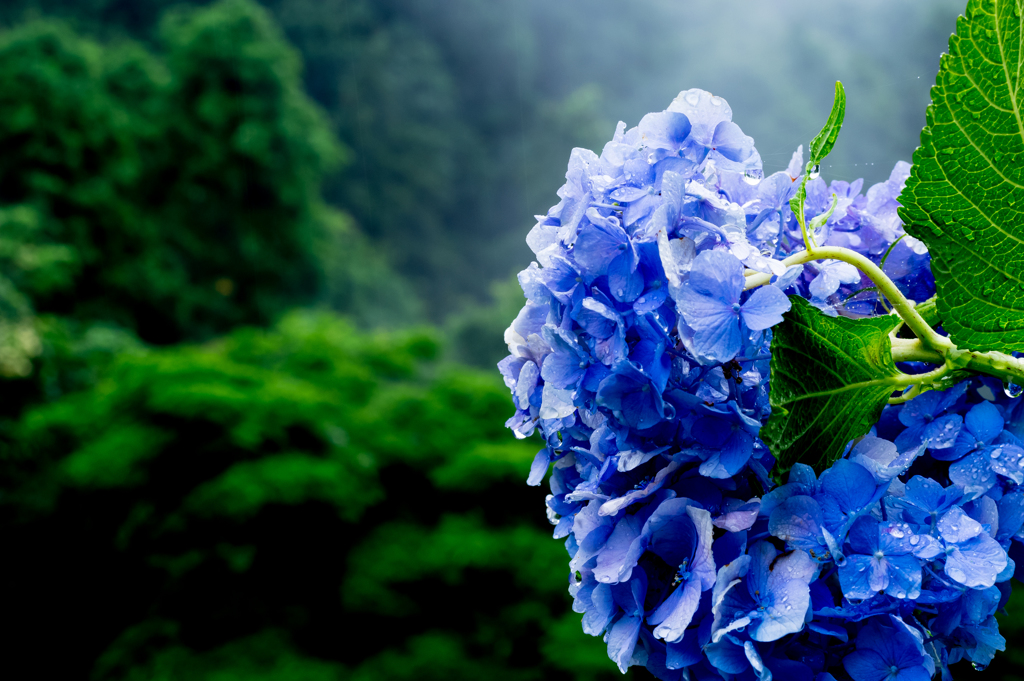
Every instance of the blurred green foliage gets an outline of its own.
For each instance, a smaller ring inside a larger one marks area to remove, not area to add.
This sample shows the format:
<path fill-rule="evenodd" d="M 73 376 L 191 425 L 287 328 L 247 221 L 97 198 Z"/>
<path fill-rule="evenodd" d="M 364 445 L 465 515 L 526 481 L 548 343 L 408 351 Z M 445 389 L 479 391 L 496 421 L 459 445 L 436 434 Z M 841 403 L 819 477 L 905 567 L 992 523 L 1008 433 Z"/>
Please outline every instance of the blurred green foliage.
<path fill-rule="evenodd" d="M 202 12 L 176 12 L 163 21 L 159 57 L 132 43 L 106 47 L 79 36 L 61 24 L 39 21 L 0 36 L 0 107 L 9 113 L 0 119 L 0 201 L 28 205 L 38 213 L 38 231 L 62 250 L 61 278 L 28 291 L 37 310 L 84 320 L 103 319 L 137 331 L 145 341 L 163 343 L 207 337 L 241 323 L 268 322 L 290 305 L 317 295 L 321 275 L 314 247 L 322 229 L 316 218 L 321 177 L 344 156 L 321 111 L 303 94 L 298 57 L 266 14 L 246 2 L 224 2 Z"/>
<path fill-rule="evenodd" d="M 541 493 L 522 485 L 537 445 L 510 440 L 502 424 L 511 405 L 497 376 L 453 364 L 436 331 L 412 328 L 424 306 L 353 217 L 323 202 L 320 189 L 328 172 L 354 157 L 335 137 L 327 116 L 303 92 L 299 57 L 266 11 L 248 0 L 227 0 L 140 19 L 139 41 L 90 39 L 63 23 L 39 19 L 0 33 L 0 185 L 0 524 L 9 543 L 0 573 L 4 628 L 3 678 L 180 679 L 472 679 L 610 678 L 614 670 L 600 643 L 583 635 L 566 597 L 565 553 L 538 512 Z M 415 155 L 432 134 L 397 119 L 384 129 L 388 150 Z M 458 353 L 475 348 L 474 314 L 465 317 Z M 395 175 L 415 204 L 418 188 L 406 168 Z M 287 310 L 317 304 L 349 314 L 360 326 L 328 312 Z M 476 355 L 490 359 L 495 351 L 487 337 Z M 412 206 L 386 190 L 386 201 Z"/>
<path fill-rule="evenodd" d="M 7 484 L 4 498 L 13 549 L 0 572 L 7 587 L 4 618 L 19 624 L 5 636 L 8 658 L 33 667 L 40 678 L 149 679 L 472 679 L 484 674 L 499 679 L 594 678 L 614 672 L 600 642 L 582 635 L 565 591 L 565 552 L 535 512 L 542 492 L 522 485 L 537 445 L 508 438 L 502 424 L 509 406 L 506 390 L 495 375 L 440 362 L 438 340 L 430 330 L 367 334 L 328 313 L 294 312 L 269 331 L 246 327 L 210 344 L 120 353 L 93 387 L 29 410 L 19 422 L 3 464 L 22 468 L 19 485 Z M 39 640 L 59 642 L 61 655 L 35 658 Z"/>

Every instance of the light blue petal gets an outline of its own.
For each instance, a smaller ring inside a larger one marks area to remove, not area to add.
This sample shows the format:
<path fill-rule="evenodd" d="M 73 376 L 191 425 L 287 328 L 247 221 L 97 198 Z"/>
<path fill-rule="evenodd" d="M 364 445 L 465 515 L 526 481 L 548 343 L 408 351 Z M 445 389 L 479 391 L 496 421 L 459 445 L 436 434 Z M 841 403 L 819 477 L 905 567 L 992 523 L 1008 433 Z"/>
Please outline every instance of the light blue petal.
<path fill-rule="evenodd" d="M 756 331 L 767 329 L 781 322 L 783 313 L 790 310 L 791 304 L 788 298 L 779 287 L 765 286 L 757 289 L 743 305 L 740 314 L 744 324 L 750 329 Z"/>

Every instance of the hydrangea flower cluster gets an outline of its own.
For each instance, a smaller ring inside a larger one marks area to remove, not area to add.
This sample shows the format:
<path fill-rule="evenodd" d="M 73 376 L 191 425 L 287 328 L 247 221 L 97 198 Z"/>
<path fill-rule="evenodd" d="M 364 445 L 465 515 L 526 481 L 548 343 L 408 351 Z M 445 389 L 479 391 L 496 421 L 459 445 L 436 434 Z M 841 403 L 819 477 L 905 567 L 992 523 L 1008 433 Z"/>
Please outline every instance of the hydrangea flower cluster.
<path fill-rule="evenodd" d="M 787 169 L 764 178 L 753 142 L 735 123 L 724 99 L 691 89 L 629 131 L 622 122 L 601 154 L 574 149 L 558 204 L 539 220 L 527 239 L 538 260 L 518 276 L 528 301 L 505 335 L 511 355 L 498 365 L 517 407 L 507 424 L 520 439 L 539 431 L 544 441 L 527 481 L 538 486 L 551 468 L 548 516 L 570 554 L 570 590 L 587 634 L 603 636 L 619 669 L 643 664 L 659 679 L 747 678 L 828 679 L 928 679 L 962 658 L 983 666 L 1005 645 L 992 615 L 1007 599 L 1024 525 L 1024 409 L 989 379 L 973 379 L 945 392 L 928 392 L 903 405 L 887 407 L 875 429 L 821 476 L 799 463 L 780 487 L 771 480 L 774 459 L 758 435 L 770 412 L 768 400 L 771 329 L 791 306 L 786 293 L 801 295 L 828 314 L 883 314 L 883 304 L 857 269 L 836 261 L 787 268 L 780 260 L 804 247 L 790 204 L 803 170 L 800 149 Z M 895 208 L 910 166 L 900 162 L 888 180 L 861 193 L 862 183 L 808 181 L 807 215 L 822 215 L 816 242 L 849 247 L 875 261 L 912 299 L 923 300 L 935 292 L 926 248 L 904 233 Z M 744 291 L 745 271 L 771 273 L 772 284 Z"/>

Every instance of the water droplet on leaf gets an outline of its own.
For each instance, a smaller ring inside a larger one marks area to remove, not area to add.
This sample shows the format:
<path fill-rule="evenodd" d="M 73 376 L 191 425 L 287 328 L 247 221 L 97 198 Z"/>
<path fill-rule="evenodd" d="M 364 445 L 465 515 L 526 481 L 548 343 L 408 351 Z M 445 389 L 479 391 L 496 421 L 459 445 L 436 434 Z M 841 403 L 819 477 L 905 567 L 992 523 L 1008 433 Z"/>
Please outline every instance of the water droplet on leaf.
<path fill-rule="evenodd" d="M 1012 399 L 1020 397 L 1024 392 L 1024 388 L 1012 382 L 1004 383 L 1004 392 L 1006 396 Z"/>

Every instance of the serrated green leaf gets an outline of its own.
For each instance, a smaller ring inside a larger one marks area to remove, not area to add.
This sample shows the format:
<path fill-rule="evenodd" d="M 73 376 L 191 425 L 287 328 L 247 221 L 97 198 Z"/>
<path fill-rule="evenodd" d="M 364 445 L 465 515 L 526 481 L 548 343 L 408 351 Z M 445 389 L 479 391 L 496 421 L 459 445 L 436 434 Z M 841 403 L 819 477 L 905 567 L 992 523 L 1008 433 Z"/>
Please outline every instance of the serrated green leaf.
<path fill-rule="evenodd" d="M 900 199 L 900 215 L 909 234 L 925 242 L 930 251 L 938 292 L 938 305 L 944 328 L 958 346 L 975 350 L 1024 350 L 1024 129 L 1024 94 L 1018 81 L 1024 65 L 1024 54 L 1021 50 L 1022 22 L 1017 2 L 1011 0 L 971 1 L 949 42 L 949 54 L 943 55 L 919 149 L 914 153 L 912 171 Z"/>
<path fill-rule="evenodd" d="M 824 127 L 811 142 L 809 152 L 809 160 L 812 165 L 817 165 L 830 153 L 835 144 L 844 120 L 846 99 L 844 89 L 841 82 L 837 81 L 832 109 Z"/>
<path fill-rule="evenodd" d="M 773 328 L 770 400 L 773 412 L 760 434 L 777 460 L 775 475 L 780 477 L 798 462 L 810 465 L 820 473 L 840 457 L 849 441 L 867 433 L 877 421 L 886 402 L 896 388 L 894 379 L 901 376 L 892 359 L 889 333 L 900 323 L 897 317 L 889 316 L 855 320 L 842 317 L 828 317 L 798 296 L 791 296 L 792 309 L 784 315 L 784 322 Z"/>

